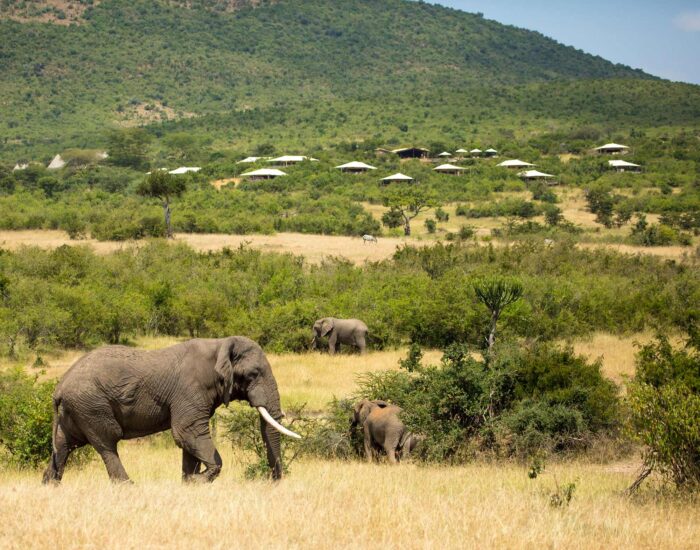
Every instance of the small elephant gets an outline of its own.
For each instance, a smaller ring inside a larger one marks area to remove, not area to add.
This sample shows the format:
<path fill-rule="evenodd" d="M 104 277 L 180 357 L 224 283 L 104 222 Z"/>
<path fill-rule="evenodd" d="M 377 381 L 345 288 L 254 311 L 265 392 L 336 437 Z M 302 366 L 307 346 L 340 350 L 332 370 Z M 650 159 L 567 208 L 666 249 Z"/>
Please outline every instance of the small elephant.
<path fill-rule="evenodd" d="M 328 317 L 317 320 L 314 324 L 313 328 L 314 336 L 311 343 L 315 350 L 318 347 L 319 339 L 323 337 L 328 337 L 328 343 L 329 353 L 332 355 L 340 351 L 340 344 L 351 345 L 357 347 L 362 355 L 366 352 L 366 344 L 368 333 L 368 328 L 365 323 L 357 319 L 340 319 Z"/>
<path fill-rule="evenodd" d="M 401 408 L 381 400 L 370 401 L 365 399 L 355 405 L 353 417 L 351 423 L 351 427 L 362 426 L 364 437 L 364 450 L 367 461 L 372 463 L 372 449 L 377 448 L 384 450 L 390 464 L 396 464 L 403 457 L 408 457 L 420 442 L 422 438 L 408 431 L 399 417 L 402 410 Z"/>

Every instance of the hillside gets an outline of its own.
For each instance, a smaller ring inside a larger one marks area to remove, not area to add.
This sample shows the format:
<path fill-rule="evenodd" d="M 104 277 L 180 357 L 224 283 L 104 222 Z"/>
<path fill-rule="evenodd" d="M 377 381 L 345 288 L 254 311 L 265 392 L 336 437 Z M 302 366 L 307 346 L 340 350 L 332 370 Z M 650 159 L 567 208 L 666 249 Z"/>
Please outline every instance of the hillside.
<path fill-rule="evenodd" d="M 222 142 L 244 144 L 257 140 L 308 143 L 370 138 L 421 139 L 438 136 L 459 138 L 504 128 L 527 129 L 543 123 L 569 126 L 574 123 L 615 124 L 630 127 L 696 125 L 700 117 L 700 87 L 670 83 L 562 45 L 537 33 L 495 23 L 475 14 L 404 0 L 319 0 L 264 2 L 209 0 L 186 2 L 104 0 L 100 2 L 26 2 L 22 12 L 12 2 L 1 3 L 0 94 L 4 115 L 0 122 L 1 156 L 7 160 L 38 153 L 48 155 L 58 147 L 96 145 L 110 126 L 156 125 L 156 135 L 178 128 L 202 134 Z"/>

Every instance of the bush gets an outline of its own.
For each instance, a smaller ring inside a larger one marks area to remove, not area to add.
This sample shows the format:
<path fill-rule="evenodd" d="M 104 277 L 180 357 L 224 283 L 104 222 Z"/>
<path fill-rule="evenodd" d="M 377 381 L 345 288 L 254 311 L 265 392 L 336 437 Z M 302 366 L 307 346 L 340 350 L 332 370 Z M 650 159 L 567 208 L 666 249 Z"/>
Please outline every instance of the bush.
<path fill-rule="evenodd" d="M 498 347 L 490 366 L 474 357 L 468 346 L 455 344 L 446 348 L 440 366 L 420 366 L 420 354 L 413 346 L 408 358 L 400 363 L 403 370 L 367 374 L 360 378 L 357 398 L 382 399 L 393 402 L 404 408 L 404 420 L 411 431 L 427 435 L 419 454 L 425 459 L 433 461 L 463 462 L 478 452 L 486 452 L 500 456 L 525 458 L 537 454 L 584 451 L 597 436 L 604 436 L 615 431 L 620 420 L 616 386 L 602 375 L 600 362 L 591 363 L 568 348 L 539 344 L 525 349 L 515 342 Z"/>
<path fill-rule="evenodd" d="M 644 478 L 653 471 L 658 471 L 666 481 L 674 484 L 679 490 L 700 490 L 700 347 L 696 336 L 691 338 L 686 349 L 674 349 L 666 337 L 658 337 L 656 341 L 642 347 L 637 357 L 637 374 L 629 387 L 628 398 L 631 415 L 630 425 L 634 438 L 645 446 L 643 457 L 646 470 L 632 487 L 636 489 Z"/>
<path fill-rule="evenodd" d="M 52 450 L 52 395 L 55 382 L 39 382 L 36 377 L 31 377 L 18 368 L 5 372 L 0 372 L 0 445 L 8 453 L 10 463 L 21 466 L 36 467 L 50 458 Z"/>

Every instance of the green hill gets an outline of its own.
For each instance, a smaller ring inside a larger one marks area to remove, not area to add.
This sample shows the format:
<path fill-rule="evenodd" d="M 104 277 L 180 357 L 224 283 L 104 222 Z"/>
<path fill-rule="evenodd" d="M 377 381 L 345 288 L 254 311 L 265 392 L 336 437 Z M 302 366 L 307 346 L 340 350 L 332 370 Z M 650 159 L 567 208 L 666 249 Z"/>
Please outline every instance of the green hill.
<path fill-rule="evenodd" d="M 696 126 L 700 118 L 700 87 L 671 83 L 560 44 L 539 34 L 487 20 L 480 16 L 433 5 L 402 0 L 285 0 L 269 2 L 205 0 L 186 2 L 108 0 L 100 2 L 82 0 L 71 2 L 33 2 L 0 4 L 0 50 L 1 156 L 7 160 L 39 154 L 46 156 L 59 148 L 100 146 L 106 130 L 115 125 L 149 125 L 155 134 L 186 130 L 225 144 L 240 146 L 265 141 L 303 145 L 369 138 L 398 141 L 445 139 L 459 140 L 507 131 L 529 132 L 546 124 L 548 129 L 575 124 L 596 124 L 608 127 Z"/>

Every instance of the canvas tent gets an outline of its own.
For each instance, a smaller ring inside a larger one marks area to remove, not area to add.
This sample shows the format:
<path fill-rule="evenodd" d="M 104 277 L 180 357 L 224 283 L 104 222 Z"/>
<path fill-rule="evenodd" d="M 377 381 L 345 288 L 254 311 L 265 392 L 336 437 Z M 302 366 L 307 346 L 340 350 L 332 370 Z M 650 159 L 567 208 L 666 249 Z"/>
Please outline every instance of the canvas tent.
<path fill-rule="evenodd" d="M 452 156 L 452 154 L 446 151 L 444 151 L 439 154 L 438 153 L 438 157 L 443 158 L 451 158 Z"/>
<path fill-rule="evenodd" d="M 66 166 L 66 163 L 62 158 L 60 154 L 57 154 L 52 160 L 47 167 L 47 169 L 51 170 L 60 169 Z"/>
<path fill-rule="evenodd" d="M 401 182 L 409 182 L 414 181 L 414 178 L 408 176 L 401 173 L 397 173 L 382 179 L 381 181 L 385 184 Z"/>
<path fill-rule="evenodd" d="M 619 172 L 640 172 L 642 167 L 640 165 L 629 162 L 622 160 L 609 160 L 608 163 L 609 167 Z"/>
<path fill-rule="evenodd" d="M 513 159 L 515 160 L 510 160 L 504 161 L 498 164 L 497 167 L 514 168 L 528 168 L 536 165 L 522 161 L 518 159 Z"/>
<path fill-rule="evenodd" d="M 483 152 L 483 151 L 477 148 L 470 150 L 470 154 L 473 156 L 480 156 Z"/>
<path fill-rule="evenodd" d="M 435 171 L 440 172 L 438 173 L 457 175 L 462 173 L 466 169 L 462 167 L 457 166 L 450 164 L 444 164 L 432 169 Z"/>
<path fill-rule="evenodd" d="M 618 144 L 614 143 L 609 143 L 594 149 L 600 154 L 620 154 L 628 152 L 629 148 L 628 146 Z"/>
<path fill-rule="evenodd" d="M 239 161 L 237 161 L 237 164 L 250 164 L 258 162 L 260 160 L 268 158 L 268 157 L 249 156 Z"/>
<path fill-rule="evenodd" d="M 490 157 L 494 157 L 498 156 L 498 151 L 492 148 L 490 148 L 485 151 L 485 156 Z"/>
<path fill-rule="evenodd" d="M 529 170 L 525 171 L 519 173 L 518 176 L 524 180 L 528 181 L 532 181 L 541 179 L 546 180 L 551 179 L 556 177 L 550 174 L 544 173 L 537 170 Z"/>
<path fill-rule="evenodd" d="M 180 175 L 192 172 L 192 173 L 196 173 L 200 171 L 202 167 L 180 167 L 178 168 L 168 172 L 169 174 L 174 175 Z"/>
<path fill-rule="evenodd" d="M 456 154 L 463 155 L 468 153 L 469 152 L 465 149 L 461 148 L 456 150 Z"/>
<path fill-rule="evenodd" d="M 297 164 L 306 161 L 317 162 L 317 159 L 310 157 L 306 156 L 294 155 L 287 155 L 275 158 L 266 161 L 272 164 L 286 166 Z"/>
<path fill-rule="evenodd" d="M 241 174 L 241 177 L 248 178 L 251 180 L 263 180 L 272 179 L 283 176 L 287 175 L 286 173 L 280 170 L 276 169 L 265 168 L 252 171 Z"/>
<path fill-rule="evenodd" d="M 365 163 L 357 161 L 353 161 L 348 163 L 334 167 L 337 169 L 339 169 L 343 172 L 348 173 L 361 173 L 366 172 L 370 170 L 376 170 L 375 167 Z"/>
<path fill-rule="evenodd" d="M 424 158 L 428 156 L 429 150 L 424 148 L 416 147 L 411 147 L 407 148 L 401 148 L 393 150 L 392 153 L 397 154 L 401 159 L 412 158 Z"/>

